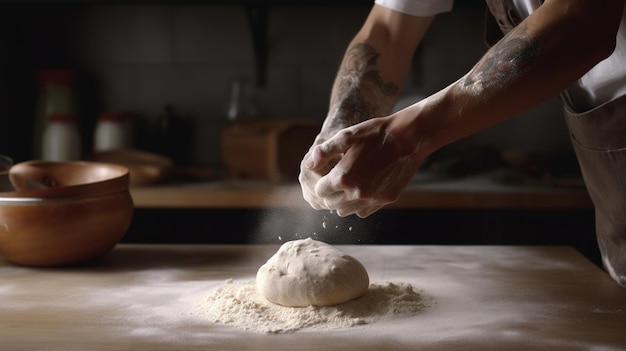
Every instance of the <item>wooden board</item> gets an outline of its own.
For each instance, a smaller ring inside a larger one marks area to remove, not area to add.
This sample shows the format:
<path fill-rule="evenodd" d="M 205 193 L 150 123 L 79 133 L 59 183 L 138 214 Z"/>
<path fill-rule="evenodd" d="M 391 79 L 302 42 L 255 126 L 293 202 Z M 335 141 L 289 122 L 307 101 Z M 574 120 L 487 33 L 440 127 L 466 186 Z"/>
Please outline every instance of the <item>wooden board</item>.
<path fill-rule="evenodd" d="M 120 245 L 101 262 L 93 266 L 57 269 L 34 269 L 15 266 L 0 259 L 0 349 L 5 350 L 302 350 L 377 350 L 408 349 L 433 350 L 558 350 L 587 349 L 617 350 L 626 348 L 626 289 L 620 287 L 603 272 L 574 250 L 566 247 L 438 246 L 343 246 L 339 248 L 361 260 L 368 270 L 372 282 L 407 282 L 431 297 L 436 304 L 415 315 L 400 319 L 328 331 L 303 330 L 284 334 L 260 334 L 209 322 L 196 310 L 197 303 L 228 279 L 244 282 L 253 280 L 259 266 L 276 251 L 277 246 L 200 246 L 134 245 Z"/>

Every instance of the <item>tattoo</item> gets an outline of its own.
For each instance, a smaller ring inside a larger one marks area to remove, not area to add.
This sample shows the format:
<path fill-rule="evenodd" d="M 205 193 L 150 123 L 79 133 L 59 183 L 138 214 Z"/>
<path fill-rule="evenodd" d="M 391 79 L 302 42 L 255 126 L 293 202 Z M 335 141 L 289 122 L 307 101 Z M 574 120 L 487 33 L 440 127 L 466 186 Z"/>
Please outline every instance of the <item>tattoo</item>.
<path fill-rule="evenodd" d="M 340 129 L 374 117 L 384 116 L 391 112 L 399 92 L 399 86 L 392 82 L 385 82 L 381 76 L 377 66 L 380 53 L 367 43 L 359 43 L 349 49 L 336 78 L 331 99 L 329 117 L 325 123 L 324 129 L 329 133 L 333 133 Z"/>
<path fill-rule="evenodd" d="M 538 41 L 531 37 L 523 33 L 524 29 L 520 26 L 518 29 L 523 32 L 516 36 L 506 36 L 487 53 L 467 76 L 461 84 L 466 88 L 476 94 L 481 93 L 486 89 L 494 87 L 503 87 L 508 85 L 514 80 L 524 73 L 530 70 L 542 53 L 542 47 Z"/>

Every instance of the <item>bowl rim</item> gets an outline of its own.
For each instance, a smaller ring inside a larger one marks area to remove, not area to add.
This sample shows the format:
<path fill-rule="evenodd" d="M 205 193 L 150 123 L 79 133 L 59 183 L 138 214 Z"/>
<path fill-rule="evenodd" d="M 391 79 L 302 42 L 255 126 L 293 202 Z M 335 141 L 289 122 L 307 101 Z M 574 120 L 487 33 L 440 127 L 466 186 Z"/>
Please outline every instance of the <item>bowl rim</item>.
<path fill-rule="evenodd" d="M 128 191 L 130 174 L 128 167 L 121 165 L 110 163 L 90 161 L 52 161 L 34 160 L 17 163 L 14 167 L 21 165 L 33 166 L 36 165 L 48 165 L 52 164 L 56 165 L 63 164 L 73 167 L 77 166 L 84 167 L 96 166 L 110 168 L 120 171 L 118 175 L 93 182 L 64 186 L 54 187 L 42 189 L 36 189 L 18 190 L 6 192 L 0 192 L 0 201 L 5 202 L 41 202 L 49 199 L 64 200 L 82 198 L 92 198 L 104 195 Z"/>
<path fill-rule="evenodd" d="M 69 203 L 79 200 L 94 200 L 127 192 L 124 190 L 118 190 L 120 191 L 92 194 L 87 194 L 71 196 L 46 197 L 36 196 L 24 196 L 24 192 L 21 192 L 19 196 L 15 196 L 12 194 L 18 192 L 0 192 L 0 204 L 6 203 L 23 204 L 25 205 L 30 204 L 44 204 L 53 203 L 57 204 L 66 202 Z M 7 196 L 4 196 L 8 193 L 12 193 Z"/>

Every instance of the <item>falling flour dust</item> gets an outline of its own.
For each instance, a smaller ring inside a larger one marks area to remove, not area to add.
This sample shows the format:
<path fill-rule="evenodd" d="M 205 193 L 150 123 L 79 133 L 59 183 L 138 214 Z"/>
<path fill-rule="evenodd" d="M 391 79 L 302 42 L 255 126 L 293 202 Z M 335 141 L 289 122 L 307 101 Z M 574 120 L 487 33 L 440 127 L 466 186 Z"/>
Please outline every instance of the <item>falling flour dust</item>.
<path fill-rule="evenodd" d="M 199 311 L 204 317 L 213 322 L 226 324 L 241 329 L 262 333 L 276 333 L 291 332 L 303 329 L 329 329 L 346 328 L 375 322 L 417 313 L 432 305 L 432 301 L 420 292 L 416 292 L 409 283 L 371 283 L 366 294 L 359 298 L 338 305 L 321 307 L 312 306 L 295 308 L 282 306 L 271 303 L 257 292 L 255 283 L 251 282 L 244 283 L 228 280 L 225 284 L 215 289 L 207 298 L 200 302 Z"/>

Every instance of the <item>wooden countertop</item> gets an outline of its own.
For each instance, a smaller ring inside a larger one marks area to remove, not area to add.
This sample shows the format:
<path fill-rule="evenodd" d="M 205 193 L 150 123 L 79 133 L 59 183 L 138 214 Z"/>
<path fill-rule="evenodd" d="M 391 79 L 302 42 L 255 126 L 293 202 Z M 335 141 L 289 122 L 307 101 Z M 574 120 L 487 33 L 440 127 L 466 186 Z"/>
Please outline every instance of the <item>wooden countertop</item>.
<path fill-rule="evenodd" d="M 278 245 L 204 246 L 140 245 L 122 244 L 94 266 L 50 269 L 38 269 L 15 266 L 0 258 L 0 338 L 3 350 L 250 350 L 391 350 L 395 349 L 446 350 L 617 350 L 626 348 L 626 291 L 571 247 L 448 246 L 341 246 L 342 250 L 358 258 L 368 270 L 371 282 L 400 282 L 410 284 L 435 303 L 416 314 L 351 327 L 329 330 L 306 329 L 282 334 L 266 334 L 241 330 L 227 325 L 209 322 L 197 308 L 197 304 L 229 279 L 239 282 L 253 282 L 257 268 L 278 249 Z"/>
<path fill-rule="evenodd" d="M 396 202 L 388 206 L 388 208 L 480 208 L 484 209 L 497 208 L 545 209 L 556 208 L 591 208 L 592 204 L 585 187 L 561 187 L 505 184 L 495 181 L 493 174 L 481 174 L 463 178 L 446 178 L 420 173 Z M 137 208 L 294 208 L 309 207 L 303 199 L 298 182 L 282 183 L 274 183 L 267 181 L 225 180 L 209 181 L 208 182 L 167 184 L 131 188 L 131 193 Z"/>

